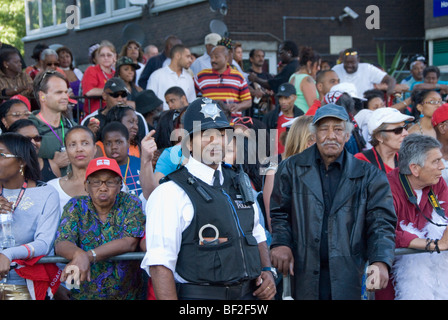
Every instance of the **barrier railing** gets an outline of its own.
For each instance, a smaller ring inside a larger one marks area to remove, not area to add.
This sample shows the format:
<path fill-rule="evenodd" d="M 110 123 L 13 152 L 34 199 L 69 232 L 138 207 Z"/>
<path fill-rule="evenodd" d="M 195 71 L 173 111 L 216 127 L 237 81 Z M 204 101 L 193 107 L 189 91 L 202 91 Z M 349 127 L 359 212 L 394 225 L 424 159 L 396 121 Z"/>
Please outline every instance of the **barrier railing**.
<path fill-rule="evenodd" d="M 142 260 L 146 252 L 130 252 L 108 258 L 108 260 L 116 261 L 131 260 Z M 47 256 L 41 258 L 38 263 L 66 263 L 70 261 L 60 256 Z M 411 254 L 424 253 L 428 251 L 414 249 L 404 248 L 398 248 L 394 250 L 396 256 L 401 255 Z"/>

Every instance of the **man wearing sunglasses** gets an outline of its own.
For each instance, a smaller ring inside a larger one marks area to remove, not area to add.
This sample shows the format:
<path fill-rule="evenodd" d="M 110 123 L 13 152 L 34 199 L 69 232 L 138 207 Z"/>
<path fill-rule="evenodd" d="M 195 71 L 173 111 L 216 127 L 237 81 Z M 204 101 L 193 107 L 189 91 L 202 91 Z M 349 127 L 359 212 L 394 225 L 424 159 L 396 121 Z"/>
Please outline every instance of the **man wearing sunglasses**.
<path fill-rule="evenodd" d="M 124 82 L 121 78 L 115 77 L 108 80 L 105 85 L 103 89 L 102 98 L 105 102 L 105 107 L 97 110 L 93 112 L 86 117 L 82 120 L 81 124 L 86 126 L 90 128 L 92 132 L 97 133 L 99 129 L 103 127 L 105 122 L 106 116 L 110 109 L 115 106 L 124 106 L 128 105 L 128 99 L 129 92 Z M 142 114 L 136 111 L 139 121 L 139 136 L 144 137 L 149 131 L 148 127 L 144 118 Z M 135 104 L 130 106 L 135 109 Z"/>
<path fill-rule="evenodd" d="M 362 97 L 365 91 L 376 88 L 384 88 L 388 95 L 393 93 L 396 84 L 396 80 L 383 71 L 371 64 L 367 63 L 360 63 L 359 53 L 354 49 L 350 48 L 345 50 L 343 54 L 342 64 L 335 65 L 332 69 L 337 73 L 341 83 L 346 82 L 353 83 L 357 89 L 357 96 Z"/>

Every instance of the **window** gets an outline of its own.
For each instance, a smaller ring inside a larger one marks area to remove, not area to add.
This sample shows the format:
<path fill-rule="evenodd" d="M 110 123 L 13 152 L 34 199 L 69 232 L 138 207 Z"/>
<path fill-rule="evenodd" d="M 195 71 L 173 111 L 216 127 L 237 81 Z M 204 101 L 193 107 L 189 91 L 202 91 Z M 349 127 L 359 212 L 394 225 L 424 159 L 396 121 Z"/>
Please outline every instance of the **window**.
<path fill-rule="evenodd" d="M 25 0 L 26 27 L 27 35 L 23 41 L 30 41 L 47 38 L 67 33 L 67 27 L 66 20 L 73 15 L 73 12 L 66 13 L 67 7 L 75 5 L 79 10 L 79 21 L 74 30 L 82 30 L 133 19 L 140 17 L 142 13 L 143 6 L 131 5 L 129 0 Z M 151 13 L 156 13 L 170 10 L 206 1 L 207 0 L 154 0 L 150 9 Z"/>
<path fill-rule="evenodd" d="M 41 38 L 48 37 L 67 32 L 66 23 L 67 18 L 73 13 L 66 13 L 66 7 L 76 5 L 79 9 L 79 28 L 87 28 L 130 19 L 140 16 L 142 11 L 142 7 L 131 5 L 128 0 L 26 0 L 26 4 L 25 8 L 27 37 L 30 41 L 36 38 Z"/>

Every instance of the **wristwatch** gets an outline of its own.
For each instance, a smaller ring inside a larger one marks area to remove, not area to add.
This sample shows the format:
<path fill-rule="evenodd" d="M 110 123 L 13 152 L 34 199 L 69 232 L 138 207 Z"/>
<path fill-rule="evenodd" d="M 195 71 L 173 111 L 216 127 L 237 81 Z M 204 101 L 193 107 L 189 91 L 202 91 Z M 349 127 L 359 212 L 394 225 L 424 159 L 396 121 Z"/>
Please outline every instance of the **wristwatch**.
<path fill-rule="evenodd" d="M 275 281 L 278 277 L 277 273 L 275 268 L 271 267 L 264 267 L 263 266 L 262 271 L 267 271 L 271 272 L 274 278 Z"/>

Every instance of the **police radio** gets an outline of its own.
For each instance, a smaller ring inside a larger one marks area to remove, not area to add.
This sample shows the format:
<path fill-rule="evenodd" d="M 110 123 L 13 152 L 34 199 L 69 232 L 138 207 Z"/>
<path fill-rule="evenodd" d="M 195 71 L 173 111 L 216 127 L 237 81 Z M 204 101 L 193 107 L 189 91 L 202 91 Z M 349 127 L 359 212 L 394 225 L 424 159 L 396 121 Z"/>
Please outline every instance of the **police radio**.
<path fill-rule="evenodd" d="M 238 177 L 239 187 L 243 200 L 243 202 L 247 205 L 251 205 L 255 203 L 255 200 L 253 191 L 249 176 L 245 173 L 241 164 L 238 167 Z"/>

